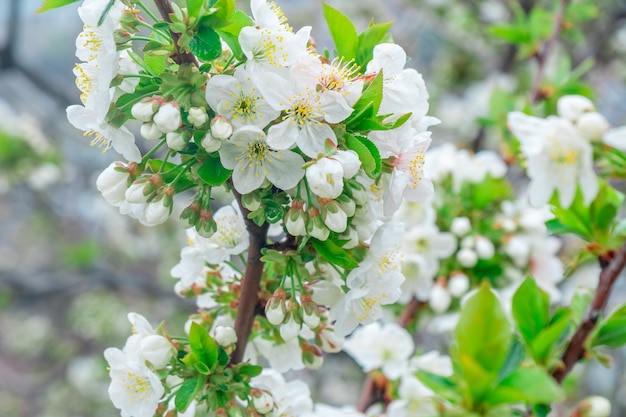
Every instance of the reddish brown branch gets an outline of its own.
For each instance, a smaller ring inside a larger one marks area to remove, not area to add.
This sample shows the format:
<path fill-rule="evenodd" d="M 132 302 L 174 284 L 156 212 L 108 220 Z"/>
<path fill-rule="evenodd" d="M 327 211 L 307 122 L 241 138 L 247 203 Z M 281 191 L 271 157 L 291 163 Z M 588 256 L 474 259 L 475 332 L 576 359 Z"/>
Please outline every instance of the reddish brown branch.
<path fill-rule="evenodd" d="M 602 267 L 597 288 L 588 313 L 586 317 L 574 334 L 561 358 L 562 362 L 562 366 L 557 367 L 552 373 L 557 382 L 561 383 L 565 377 L 572 369 L 577 362 L 584 354 L 584 344 L 594 328 L 599 317 L 607 303 L 612 288 L 616 280 L 626 265 L 626 242 L 614 255 L 608 262 L 603 256 L 600 260 Z"/>
<path fill-rule="evenodd" d="M 380 399 L 384 399 L 384 393 L 385 389 L 384 384 L 382 384 L 370 375 L 369 374 L 363 385 L 357 405 L 357 410 L 361 412 L 365 412 L 369 406 L 370 406 Z M 412 298 L 398 318 L 397 323 L 401 326 L 405 328 L 416 318 L 419 311 L 426 303 L 415 298 Z"/>
<path fill-rule="evenodd" d="M 239 205 L 249 234 L 249 243 L 247 262 L 242 282 L 242 287 L 234 326 L 237 338 L 236 348 L 231 357 L 231 363 L 236 364 L 242 361 L 246 347 L 254 321 L 259 297 L 259 291 L 263 268 L 261 249 L 266 245 L 267 239 L 268 224 L 267 222 L 260 226 L 256 225 L 252 220 L 248 218 L 249 211 L 241 204 L 241 195 L 237 191 L 233 189 L 233 193 Z"/>
<path fill-rule="evenodd" d="M 554 25 L 553 30 L 550 36 L 543 46 L 542 50 L 537 52 L 536 57 L 538 65 L 537 74 L 533 82 L 530 95 L 530 103 L 533 104 L 541 97 L 541 86 L 546 70 L 548 62 L 562 29 L 565 10 L 570 0 L 561 0 L 559 7 L 554 18 Z"/>
<path fill-rule="evenodd" d="M 172 58 L 179 64 L 186 63 L 191 63 L 197 66 L 198 63 L 194 55 L 188 52 L 184 52 L 180 50 L 178 43 L 180 38 L 180 34 L 175 32 L 170 31 L 176 52 Z M 175 13 L 169 0 L 153 0 L 156 6 L 164 20 L 165 21 L 171 23 L 170 13 L 171 14 Z"/>

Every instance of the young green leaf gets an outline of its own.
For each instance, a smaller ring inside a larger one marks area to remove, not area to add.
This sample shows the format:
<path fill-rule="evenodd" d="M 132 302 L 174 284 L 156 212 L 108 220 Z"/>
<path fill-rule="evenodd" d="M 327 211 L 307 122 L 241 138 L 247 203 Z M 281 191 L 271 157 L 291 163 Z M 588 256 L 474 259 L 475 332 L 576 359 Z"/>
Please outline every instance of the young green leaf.
<path fill-rule="evenodd" d="M 548 364 L 551 358 L 551 355 L 555 348 L 557 343 L 562 339 L 570 327 L 571 323 L 571 311 L 567 308 L 558 308 L 554 314 L 548 326 L 543 329 L 530 343 L 530 347 L 533 357 L 537 363 L 544 365 Z"/>
<path fill-rule="evenodd" d="M 546 327 L 549 321 L 550 307 L 549 295 L 539 288 L 533 278 L 528 277 L 520 286 L 513 296 L 512 305 L 512 314 L 522 337 L 527 344 L 530 344 L 535 337 Z"/>
<path fill-rule="evenodd" d="M 550 403 L 563 400 L 565 397 L 564 392 L 554 379 L 541 368 L 537 367 L 530 368 L 520 368 L 510 374 L 498 383 L 496 387 L 485 396 L 485 402 L 491 405 L 510 403 L 518 403 L 523 402 L 533 404 L 537 404 Z"/>
<path fill-rule="evenodd" d="M 198 170 L 198 176 L 207 184 L 213 186 L 219 186 L 223 185 L 230 176 L 232 171 L 225 168 L 218 157 L 209 156 L 201 165 Z"/>
<path fill-rule="evenodd" d="M 216 31 L 209 27 L 201 26 L 199 29 L 197 34 L 190 39 L 189 46 L 190 50 L 200 59 L 206 61 L 211 61 L 221 56 L 222 50 L 220 38 Z"/>
<path fill-rule="evenodd" d="M 603 345 L 614 348 L 620 347 L 626 344 L 626 304 L 624 304 L 619 307 L 598 325 L 591 338 L 591 345 L 592 347 Z"/>
<path fill-rule="evenodd" d="M 364 31 L 358 35 L 356 59 L 357 64 L 363 69 L 373 57 L 373 50 L 375 46 L 381 43 L 387 34 L 393 22 L 387 22 L 385 23 L 373 24 Z"/>
<path fill-rule="evenodd" d="M 230 24 L 216 30 L 221 37 L 231 49 L 237 59 L 243 59 L 244 54 L 239 43 L 238 38 L 242 28 L 244 27 L 251 26 L 253 22 L 250 17 L 241 11 L 236 11 L 230 20 Z"/>
<path fill-rule="evenodd" d="M 68 5 L 75 2 L 80 1 L 78 0 L 44 0 L 41 5 L 36 11 L 36 13 L 42 13 L 50 10 Z"/>
<path fill-rule="evenodd" d="M 345 137 L 347 148 L 357 153 L 359 159 L 366 174 L 372 178 L 376 178 L 380 172 L 382 167 L 381 159 L 379 151 L 376 145 L 367 138 L 359 136 L 354 136 L 350 134 L 346 134 Z"/>
<path fill-rule="evenodd" d="M 203 376 L 198 376 L 198 377 L 185 380 L 177 391 L 175 396 L 174 403 L 176 410 L 180 413 L 184 413 L 195 398 L 198 393 L 200 392 L 206 381 L 206 378 Z"/>
<path fill-rule="evenodd" d="M 346 121 L 346 125 L 350 126 L 354 123 L 357 123 L 361 120 L 373 117 L 377 115 L 382 99 L 383 83 L 383 73 L 382 69 L 365 89 L 363 93 L 353 106 L 354 111 Z"/>
<path fill-rule="evenodd" d="M 311 238 L 310 241 L 317 252 L 327 261 L 345 269 L 353 269 L 359 265 L 346 250 L 339 246 L 331 240 L 321 241 L 317 239 Z"/>
<path fill-rule="evenodd" d="M 206 365 L 210 370 L 216 364 L 218 352 L 217 345 L 213 338 L 210 337 L 206 329 L 193 321 L 189 334 L 189 345 L 192 351 L 200 361 Z"/>
<path fill-rule="evenodd" d="M 188 16 L 191 18 L 197 18 L 203 5 L 205 2 L 205 0 L 186 0 L 186 4 Z"/>
<path fill-rule="evenodd" d="M 332 7 L 328 3 L 323 3 L 323 13 L 331 35 L 335 44 L 338 55 L 340 57 L 346 62 L 356 58 L 358 38 L 356 29 L 347 16 L 346 16 L 338 10 Z"/>
<path fill-rule="evenodd" d="M 437 374 L 422 370 L 418 370 L 415 375 L 423 384 L 434 392 L 453 404 L 459 403 L 462 398 L 460 391 L 453 379 L 449 377 L 445 377 Z"/>

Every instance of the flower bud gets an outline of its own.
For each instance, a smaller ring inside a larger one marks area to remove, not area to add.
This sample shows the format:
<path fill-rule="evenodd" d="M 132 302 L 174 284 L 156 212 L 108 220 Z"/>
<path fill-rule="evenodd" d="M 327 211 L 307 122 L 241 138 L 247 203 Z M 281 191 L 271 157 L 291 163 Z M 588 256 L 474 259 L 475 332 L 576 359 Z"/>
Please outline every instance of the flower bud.
<path fill-rule="evenodd" d="M 226 117 L 218 115 L 211 120 L 210 128 L 212 136 L 217 139 L 222 140 L 228 139 L 232 135 L 233 131 L 233 127 L 230 121 Z"/>
<path fill-rule="evenodd" d="M 346 151 L 338 150 L 336 154 L 332 158 L 342 163 L 343 169 L 343 177 L 347 179 L 355 176 L 358 172 L 361 166 L 361 162 L 358 156 L 354 151 L 350 150 Z"/>
<path fill-rule="evenodd" d="M 495 248 L 492 242 L 488 239 L 482 236 L 478 236 L 475 240 L 475 249 L 479 259 L 491 259 L 495 254 Z"/>
<path fill-rule="evenodd" d="M 339 240 L 346 241 L 342 247 L 346 249 L 351 249 L 359 245 L 359 235 L 355 227 L 349 227 L 339 236 Z"/>
<path fill-rule="evenodd" d="M 266 317 L 269 322 L 273 325 L 279 325 L 284 321 L 285 317 L 287 311 L 285 303 L 286 295 L 283 289 L 279 287 L 270 298 L 267 303 L 265 309 Z"/>
<path fill-rule="evenodd" d="M 110 204 L 114 206 L 123 202 L 125 198 L 129 176 L 129 172 L 127 171 L 126 166 L 121 162 L 117 161 L 110 164 L 98 177 L 96 182 L 97 188 L 102 194 L 106 201 Z"/>
<path fill-rule="evenodd" d="M 152 122 L 142 123 L 142 125 L 140 128 L 140 134 L 147 140 L 155 140 L 160 138 L 163 136 L 163 132 Z"/>
<path fill-rule="evenodd" d="M 450 294 L 454 297 L 460 297 L 466 293 L 469 289 L 470 284 L 469 279 L 466 274 L 460 273 L 454 273 L 449 279 L 447 285 L 448 290 Z"/>
<path fill-rule="evenodd" d="M 581 115 L 577 121 L 577 128 L 582 137 L 591 141 L 601 141 L 603 134 L 610 130 L 610 125 L 604 116 L 596 112 L 589 112 Z"/>
<path fill-rule="evenodd" d="M 180 218 L 183 224 L 184 228 L 194 227 L 199 218 L 200 214 L 201 206 L 201 201 L 195 200 L 187 207 L 181 212 Z"/>
<path fill-rule="evenodd" d="M 450 229 L 451 232 L 457 236 L 460 237 L 464 236 L 471 231 L 471 225 L 470 220 L 466 217 L 457 217 L 453 219 Z"/>
<path fill-rule="evenodd" d="M 288 312 L 285 321 L 280 326 L 279 332 L 284 341 L 289 341 L 297 337 L 300 332 L 301 328 L 301 324 L 296 319 L 297 312 L 292 312 L 294 313 Z"/>
<path fill-rule="evenodd" d="M 272 395 L 268 391 L 257 388 L 253 388 L 250 392 L 252 398 L 253 406 L 260 414 L 266 414 L 270 412 L 274 407 L 274 401 Z"/>
<path fill-rule="evenodd" d="M 460 247 L 466 249 L 470 249 L 474 248 L 475 244 L 475 240 L 473 236 L 465 236 L 460 242 Z"/>
<path fill-rule="evenodd" d="M 329 200 L 322 204 L 322 212 L 321 212 L 324 223 L 329 229 L 335 232 L 340 233 L 346 230 L 347 226 L 347 215 L 334 200 Z"/>
<path fill-rule="evenodd" d="M 151 363 L 155 369 L 162 369 L 168 364 L 173 354 L 173 346 L 164 336 L 154 334 L 156 335 L 149 335 L 142 338 L 140 344 L 140 350 L 143 358 Z"/>
<path fill-rule="evenodd" d="M 159 107 L 161 97 L 154 96 L 143 99 L 132 106 L 131 111 L 132 116 L 136 119 L 143 122 L 150 122 Z"/>
<path fill-rule="evenodd" d="M 562 117 L 573 122 L 577 120 L 584 112 L 593 111 L 594 107 L 593 103 L 588 98 L 578 95 L 567 95 L 560 98 L 557 103 L 557 112 Z"/>
<path fill-rule="evenodd" d="M 319 240 L 324 241 L 329 238 L 330 231 L 324 223 L 319 211 L 316 207 L 310 207 L 307 212 L 309 219 L 307 223 L 307 230 L 309 235 Z"/>
<path fill-rule="evenodd" d="M 311 191 L 316 195 L 323 198 L 334 199 L 338 197 L 343 191 L 343 167 L 340 161 L 329 158 L 322 158 L 315 163 L 307 167 L 305 173 Z"/>
<path fill-rule="evenodd" d="M 318 310 L 318 306 L 313 302 L 310 295 L 303 294 L 300 298 L 301 298 L 302 308 L 302 320 L 310 329 L 314 329 L 318 327 L 320 322 L 320 318 Z"/>
<path fill-rule="evenodd" d="M 337 337 L 332 327 L 325 327 L 321 332 L 317 333 L 315 339 L 317 345 L 321 346 L 322 350 L 329 353 L 336 353 L 341 351 L 344 343 L 344 339 Z"/>
<path fill-rule="evenodd" d="M 447 289 L 442 286 L 444 285 L 435 284 L 431 289 L 429 296 L 429 304 L 432 310 L 437 314 L 441 314 L 447 311 L 450 306 L 451 302 L 451 298 L 450 294 Z"/>
<path fill-rule="evenodd" d="M 217 224 L 213 218 L 212 213 L 210 209 L 202 209 L 200 212 L 198 221 L 195 224 L 195 228 L 199 235 L 206 238 L 210 238 L 217 230 Z"/>
<path fill-rule="evenodd" d="M 285 219 L 285 227 L 288 233 L 294 236 L 302 236 L 306 235 L 306 214 L 303 209 L 303 202 L 300 200 L 293 200 L 291 207 L 286 214 Z"/>
<path fill-rule="evenodd" d="M 321 349 L 317 346 L 311 344 L 307 342 L 303 342 L 300 346 L 302 353 L 302 361 L 305 366 L 310 369 L 318 369 L 322 367 L 323 361 L 323 353 Z"/>
<path fill-rule="evenodd" d="M 182 123 L 180 111 L 178 104 L 174 102 L 169 102 L 162 105 L 156 113 L 153 118 L 153 122 L 158 128 L 161 132 L 166 133 L 172 132 L 176 130 L 180 127 Z"/>
<path fill-rule="evenodd" d="M 187 145 L 187 140 L 186 142 L 185 137 L 182 133 L 174 132 L 170 132 L 166 134 L 166 140 L 167 146 L 171 149 L 175 151 L 180 151 L 184 149 Z"/>
<path fill-rule="evenodd" d="M 344 194 L 342 194 L 334 201 L 337 201 L 340 205 L 341 209 L 345 212 L 348 217 L 350 217 L 354 216 L 356 209 L 356 205 L 355 201 L 351 198 Z"/>
<path fill-rule="evenodd" d="M 125 198 L 128 202 L 137 204 L 146 203 L 154 194 L 155 191 L 154 186 L 144 179 L 138 180 L 132 183 L 128 188 L 125 193 Z"/>
<path fill-rule="evenodd" d="M 457 252 L 456 259 L 463 267 L 468 268 L 472 268 L 476 265 L 478 260 L 478 256 L 476 252 L 471 249 L 466 249 L 464 248 Z"/>
<path fill-rule="evenodd" d="M 504 249 L 506 254 L 511 257 L 513 261 L 516 266 L 520 267 L 524 266 L 527 262 L 530 255 L 530 245 L 527 240 L 520 237 L 513 236 L 507 243 Z"/>
<path fill-rule="evenodd" d="M 205 109 L 202 107 L 190 107 L 187 119 L 194 127 L 199 128 L 208 121 L 208 116 Z"/>
<path fill-rule="evenodd" d="M 581 401 L 578 407 L 580 417 L 609 417 L 611 413 L 611 403 L 605 398 L 601 396 L 590 396 Z"/>
<path fill-rule="evenodd" d="M 155 226 L 164 223 L 168 219 L 170 215 L 172 210 L 171 197 L 164 196 L 164 197 L 156 201 L 151 202 L 146 206 L 142 223 L 147 226 Z"/>
<path fill-rule="evenodd" d="M 201 142 L 201 145 L 205 150 L 208 153 L 216 152 L 217 151 L 221 148 L 222 142 L 221 140 L 214 137 L 212 135 L 209 131 L 204 137 Z"/>
<path fill-rule="evenodd" d="M 237 342 L 237 336 L 233 327 L 229 326 L 217 326 L 214 331 L 215 337 L 216 342 L 220 345 L 224 347 L 232 345 Z"/>

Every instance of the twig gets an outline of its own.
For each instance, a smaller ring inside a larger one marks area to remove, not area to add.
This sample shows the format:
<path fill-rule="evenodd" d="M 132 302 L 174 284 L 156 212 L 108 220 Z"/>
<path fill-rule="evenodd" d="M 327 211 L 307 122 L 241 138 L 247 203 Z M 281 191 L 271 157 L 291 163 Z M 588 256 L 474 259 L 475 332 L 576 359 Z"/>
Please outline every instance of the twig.
<path fill-rule="evenodd" d="M 368 375 L 363 385 L 357 405 L 357 410 L 361 412 L 365 412 L 367 408 L 373 404 L 379 399 L 384 397 L 384 388 L 379 386 L 374 378 L 370 375 Z M 415 298 L 412 298 L 398 318 L 397 323 L 405 329 L 411 321 L 416 317 L 421 307 L 425 305 L 426 303 Z"/>
<path fill-rule="evenodd" d="M 562 356 L 562 366 L 557 367 L 552 373 L 557 382 L 561 383 L 565 377 L 572 369 L 577 362 L 584 354 L 584 343 L 594 328 L 600 315 L 605 307 L 613 286 L 617 278 L 626 265 L 626 242 L 613 257 L 608 261 L 601 256 L 600 261 L 602 267 L 597 288 L 588 313 L 585 319 L 581 324 L 572 337 L 565 351 Z"/>
<path fill-rule="evenodd" d="M 236 364 L 242 361 L 246 347 L 254 321 L 259 295 L 259 291 L 263 268 L 261 249 L 266 245 L 268 228 L 269 224 L 266 221 L 261 227 L 248 218 L 249 210 L 242 206 L 241 195 L 233 187 L 233 193 L 240 207 L 249 235 L 249 242 L 248 255 L 246 267 L 244 275 L 242 279 L 242 287 L 234 326 L 237 337 L 236 348 L 231 357 L 231 363 Z"/>
<path fill-rule="evenodd" d="M 175 32 L 170 31 L 176 52 L 172 58 L 179 64 L 184 63 L 191 63 L 197 66 L 198 62 L 193 54 L 186 52 L 181 51 L 178 43 L 180 38 L 180 34 Z M 170 14 L 175 13 L 169 0 L 154 0 L 154 2 L 161 15 L 166 22 L 171 22 Z"/>
<path fill-rule="evenodd" d="M 534 80 L 530 95 L 530 103 L 534 104 L 541 95 L 541 84 L 545 75 L 547 64 L 561 31 L 563 23 L 564 13 L 569 0 L 561 0 L 560 4 L 554 19 L 554 25 L 552 33 L 544 45 L 543 50 L 538 52 L 536 55 L 536 59 L 538 63 L 538 67 L 537 74 Z"/>

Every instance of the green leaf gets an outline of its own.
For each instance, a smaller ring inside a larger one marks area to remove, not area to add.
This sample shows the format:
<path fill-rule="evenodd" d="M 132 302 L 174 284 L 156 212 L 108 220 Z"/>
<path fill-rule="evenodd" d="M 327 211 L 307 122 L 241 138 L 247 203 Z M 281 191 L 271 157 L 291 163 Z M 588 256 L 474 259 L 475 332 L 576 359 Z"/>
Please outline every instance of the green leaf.
<path fill-rule="evenodd" d="M 335 44 L 337 52 L 339 57 L 343 57 L 344 61 L 348 61 L 356 58 L 358 39 L 356 29 L 350 19 L 338 10 L 332 7 L 328 3 L 323 3 L 323 13 L 331 35 Z"/>
<path fill-rule="evenodd" d="M 256 365 L 248 364 L 246 364 L 239 367 L 239 374 L 241 374 L 247 376 L 251 378 L 255 377 L 261 374 L 263 367 Z"/>
<path fill-rule="evenodd" d="M 186 4 L 188 16 L 191 18 L 197 18 L 199 14 L 201 9 L 205 2 L 205 0 L 186 0 Z"/>
<path fill-rule="evenodd" d="M 424 385 L 451 403 L 454 404 L 461 402 L 462 397 L 458 387 L 452 378 L 443 376 L 423 370 L 418 370 L 415 375 Z"/>
<path fill-rule="evenodd" d="M 590 207 L 589 215 L 594 227 L 594 236 L 598 237 L 607 233 L 613 223 L 624 200 L 624 195 L 612 187 L 605 181 L 599 179 L 599 187 L 597 195 Z M 609 244 L 613 242 L 596 242 L 602 244 Z"/>
<path fill-rule="evenodd" d="M 569 329 L 571 322 L 571 311 L 567 308 L 559 308 L 553 316 L 549 325 L 545 328 L 534 338 L 530 344 L 531 351 L 534 359 L 540 364 L 545 365 L 549 363 L 550 357 L 556 345 L 563 337 Z"/>
<path fill-rule="evenodd" d="M 244 55 L 238 40 L 239 35 L 243 27 L 251 26 L 253 23 L 252 19 L 242 11 L 236 11 L 230 20 L 232 22 L 228 25 L 215 30 L 228 45 L 237 59 L 242 59 Z"/>
<path fill-rule="evenodd" d="M 36 11 L 36 13 L 42 13 L 50 10 L 68 5 L 75 2 L 80 1 L 78 0 L 44 0 L 41 5 Z"/>
<path fill-rule="evenodd" d="M 552 206 L 552 211 L 555 216 L 558 223 L 553 221 L 547 222 L 548 227 L 558 225 L 560 229 L 566 230 L 577 235 L 587 242 L 592 241 L 592 234 L 589 208 L 585 205 L 581 191 L 580 186 L 577 186 L 575 196 L 570 206 L 566 208 L 562 207 L 556 191 L 549 202 Z"/>
<path fill-rule="evenodd" d="M 211 370 L 216 363 L 218 352 L 217 345 L 213 338 L 210 337 L 206 329 L 197 323 L 193 321 L 191 327 L 189 334 L 189 345 L 192 351 L 200 361 L 206 365 Z"/>
<path fill-rule="evenodd" d="M 520 26 L 508 25 L 495 25 L 489 28 L 489 32 L 494 36 L 514 44 L 522 44 L 531 42 L 531 35 L 528 30 L 524 27 Z"/>
<path fill-rule="evenodd" d="M 500 178 L 494 178 L 489 175 L 488 174 L 480 184 L 481 185 L 472 187 L 471 198 L 473 205 L 476 209 L 483 209 L 491 205 L 496 201 L 502 201 L 511 196 L 511 187 L 509 183 Z"/>
<path fill-rule="evenodd" d="M 550 403 L 563 400 L 565 396 L 564 392 L 554 379 L 541 368 L 537 367 L 530 368 L 521 368 L 511 373 L 505 378 L 490 392 L 484 397 L 486 402 L 492 405 L 523 402 L 534 404 L 539 404 Z"/>
<path fill-rule="evenodd" d="M 525 358 L 525 352 L 524 345 L 516 338 L 514 338 L 510 349 L 505 362 L 499 371 L 497 380 L 501 380 L 502 379 L 518 368 L 522 362 Z"/>
<path fill-rule="evenodd" d="M 219 156 L 209 156 L 198 169 L 198 176 L 207 184 L 213 186 L 221 186 L 226 182 L 233 171 L 225 168 L 222 164 Z"/>
<path fill-rule="evenodd" d="M 382 42 L 392 25 L 391 21 L 386 23 L 373 24 L 364 31 L 358 35 L 357 45 L 356 62 L 361 68 L 365 68 L 368 62 L 372 60 L 374 47 Z"/>
<path fill-rule="evenodd" d="M 528 277 L 520 286 L 513 296 L 512 303 L 512 314 L 522 337 L 528 344 L 545 328 L 549 321 L 550 309 L 550 302 L 548 294 L 539 288 L 533 278 Z"/>
<path fill-rule="evenodd" d="M 574 325 L 577 326 L 582 322 L 583 318 L 589 307 L 593 298 L 595 291 L 588 287 L 579 286 L 576 288 L 569 306 L 571 313 L 571 320 Z"/>
<path fill-rule="evenodd" d="M 361 136 L 354 136 L 350 134 L 346 134 L 345 137 L 347 147 L 357 153 L 358 157 L 366 174 L 372 178 L 376 178 L 382 170 L 382 164 L 380 154 L 378 148 L 373 142 L 366 138 Z"/>
<path fill-rule="evenodd" d="M 264 212 L 266 219 L 268 223 L 273 224 L 277 223 L 283 219 L 284 213 L 283 206 L 272 200 L 266 199 L 263 200 L 264 208 Z"/>
<path fill-rule="evenodd" d="M 595 347 L 602 345 L 614 348 L 620 347 L 626 344 L 626 303 L 620 306 L 597 326 L 591 338 L 591 346 Z"/>
<path fill-rule="evenodd" d="M 200 392 L 203 387 L 207 379 L 203 376 L 199 376 L 195 378 L 186 379 L 178 389 L 174 400 L 174 404 L 178 412 L 181 413 L 185 412 L 196 396 Z"/>
<path fill-rule="evenodd" d="M 353 123 L 357 123 L 361 120 L 374 117 L 377 115 L 382 100 L 383 82 L 383 74 L 381 70 L 370 84 L 365 89 L 361 96 L 353 106 L 354 111 L 346 121 L 346 123 L 349 127 Z"/>
<path fill-rule="evenodd" d="M 463 378 L 468 386 L 474 400 L 478 401 L 490 390 L 507 358 L 511 343 L 512 337 L 510 324 L 497 296 L 491 291 L 486 281 L 483 284 L 476 294 L 467 300 L 461 311 L 459 321 L 455 330 L 455 338 L 458 351 L 459 365 Z"/>
<path fill-rule="evenodd" d="M 209 27 L 201 26 L 199 29 L 197 34 L 190 39 L 189 46 L 190 50 L 200 59 L 206 61 L 210 61 L 220 57 L 222 52 L 221 41 L 219 36 L 215 30 Z"/>
<path fill-rule="evenodd" d="M 229 21 L 233 17 L 235 10 L 235 0 L 217 0 L 212 7 L 217 8 L 217 10 L 214 14 L 216 17 L 225 21 Z"/>
<path fill-rule="evenodd" d="M 347 251 L 330 240 L 321 241 L 312 237 L 310 241 L 317 253 L 330 263 L 348 270 L 356 268 L 358 264 Z"/>
<path fill-rule="evenodd" d="M 225 367 L 230 361 L 230 357 L 226 351 L 222 348 L 220 347 L 218 351 L 218 365 L 222 367 Z"/>
<path fill-rule="evenodd" d="M 542 41 L 548 39 L 552 32 L 555 24 L 553 14 L 538 6 L 537 6 L 532 9 L 529 18 L 529 26 L 531 35 L 533 39 Z"/>
<path fill-rule="evenodd" d="M 144 54 L 144 60 L 146 65 L 151 69 L 153 73 L 158 74 L 162 73 L 167 66 L 167 55 L 148 54 Z"/>

